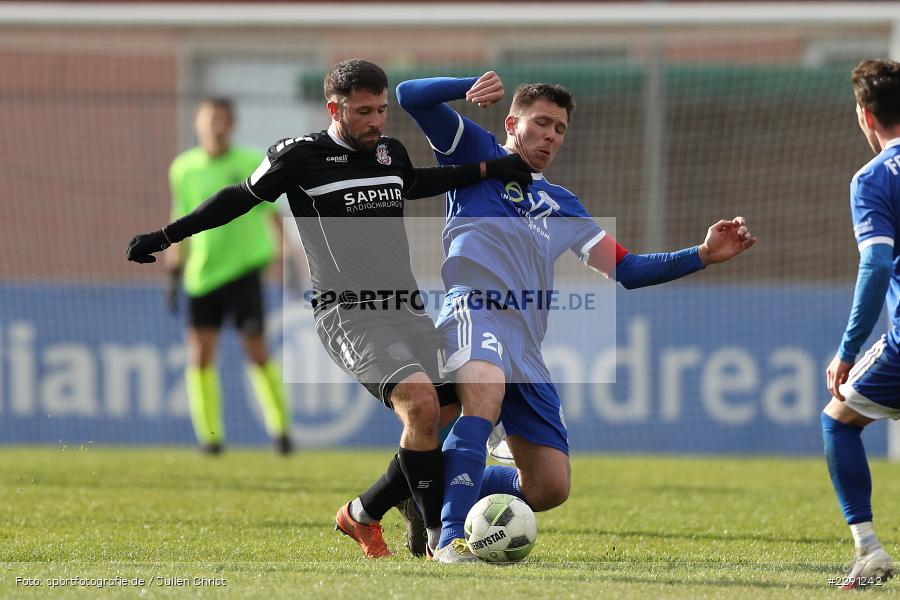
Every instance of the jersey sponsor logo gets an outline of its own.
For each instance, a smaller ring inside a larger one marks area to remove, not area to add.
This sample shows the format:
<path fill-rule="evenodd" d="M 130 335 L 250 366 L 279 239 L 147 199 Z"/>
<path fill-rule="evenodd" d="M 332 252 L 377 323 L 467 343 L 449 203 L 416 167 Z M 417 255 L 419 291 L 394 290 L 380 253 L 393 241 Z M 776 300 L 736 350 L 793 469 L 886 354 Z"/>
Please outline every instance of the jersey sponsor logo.
<path fill-rule="evenodd" d="M 349 162 L 349 157 L 346 153 L 345 155 L 331 156 L 326 157 L 326 161 L 330 162 L 339 163 L 345 164 Z"/>
<path fill-rule="evenodd" d="M 508 182 L 505 187 L 504 192 L 501 197 L 513 203 L 517 211 L 531 223 L 535 223 L 542 227 L 544 237 L 549 237 L 548 226 L 546 218 L 552 215 L 554 211 L 560 211 L 560 205 L 545 190 L 537 190 L 537 194 L 530 192 L 525 193 L 517 182 Z"/>
<path fill-rule="evenodd" d="M 402 206 L 402 191 L 397 188 L 383 188 L 381 189 L 364 189 L 353 192 L 349 192 L 344 195 L 345 206 L 348 211 L 356 211 L 371 208 L 398 206 Z"/>
<path fill-rule="evenodd" d="M 857 238 L 862 235 L 869 232 L 873 231 L 874 227 L 872 223 L 872 218 L 870 217 L 865 220 L 860 222 L 854 226 L 854 234 Z"/>
<path fill-rule="evenodd" d="M 383 165 L 387 166 L 391 164 L 392 160 L 391 156 L 390 156 L 386 145 L 383 143 L 377 146 L 376 151 L 376 158 L 377 162 Z"/>

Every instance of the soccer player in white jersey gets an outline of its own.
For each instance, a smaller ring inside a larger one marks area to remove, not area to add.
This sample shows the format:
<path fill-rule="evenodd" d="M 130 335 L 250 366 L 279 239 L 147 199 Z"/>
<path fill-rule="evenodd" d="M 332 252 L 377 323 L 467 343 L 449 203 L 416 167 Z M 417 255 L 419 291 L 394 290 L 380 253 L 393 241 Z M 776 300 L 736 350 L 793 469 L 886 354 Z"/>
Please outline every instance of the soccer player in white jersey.
<path fill-rule="evenodd" d="M 900 419 L 900 260 L 896 240 L 900 225 L 900 63 L 887 60 L 865 60 L 852 71 L 852 78 L 858 124 L 876 156 L 855 174 L 850 183 L 850 208 L 860 259 L 852 310 L 838 350 L 826 371 L 826 384 L 833 397 L 821 414 L 826 459 L 833 486 L 855 542 L 856 558 L 842 587 L 853 588 L 882 582 L 893 575 L 892 561 L 875 534 L 871 505 L 872 482 L 861 434 L 864 427 L 881 418 Z M 891 328 L 858 360 L 861 344 L 867 339 L 876 323 L 886 300 Z"/>
<path fill-rule="evenodd" d="M 441 536 L 435 560 L 446 563 L 475 561 L 462 539 L 465 515 L 478 498 L 491 493 L 510 493 L 526 500 L 534 510 L 547 510 L 563 503 L 569 495 L 570 477 L 567 434 L 559 397 L 540 352 L 548 315 L 534 301 L 512 309 L 490 310 L 490 293 L 515 291 L 517 296 L 552 293 L 554 263 L 569 249 L 588 265 L 631 288 L 664 283 L 734 257 L 755 243 L 742 217 L 721 221 L 710 227 L 703 244 L 676 252 L 640 255 L 625 250 L 592 220 L 576 195 L 542 176 L 565 138 L 575 103 L 570 93 L 559 85 L 531 84 L 518 88 L 505 121 L 506 142 L 501 146 L 489 132 L 455 112 L 445 102 L 464 99 L 487 107 L 503 98 L 502 80 L 491 71 L 479 78 L 437 78 L 408 81 L 397 86 L 398 101 L 426 134 L 440 164 L 459 164 L 518 153 L 533 170 L 533 180 L 525 190 L 517 184 L 479 183 L 447 193 L 447 222 L 443 238 L 446 258 L 441 272 L 448 293 L 437 325 L 449 355 L 444 369 L 455 374 L 463 411 L 444 444 L 445 489 Z M 504 426 L 517 467 L 493 466 L 485 470 L 486 443 L 497 421 Z"/>

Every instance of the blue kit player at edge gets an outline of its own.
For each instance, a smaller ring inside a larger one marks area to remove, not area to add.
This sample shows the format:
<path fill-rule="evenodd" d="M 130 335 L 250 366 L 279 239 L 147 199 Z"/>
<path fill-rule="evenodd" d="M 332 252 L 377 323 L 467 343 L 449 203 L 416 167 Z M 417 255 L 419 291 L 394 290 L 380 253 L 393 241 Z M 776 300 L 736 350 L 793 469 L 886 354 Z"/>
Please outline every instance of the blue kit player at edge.
<path fill-rule="evenodd" d="M 892 561 L 875 534 L 871 507 L 872 481 L 860 432 L 869 424 L 885 418 L 900 419 L 900 259 L 895 241 L 900 230 L 900 63 L 886 60 L 865 60 L 853 70 L 851 78 L 854 91 L 858 124 L 877 156 L 855 174 L 850 185 L 851 216 L 860 259 L 852 309 L 838 352 L 826 370 L 826 384 L 833 397 L 821 414 L 825 453 L 829 473 L 845 519 L 854 538 L 856 557 L 842 587 L 853 588 L 882 583 L 893 575 Z M 891 328 L 859 359 L 861 345 L 871 334 L 886 300 Z"/>
<path fill-rule="evenodd" d="M 445 492 L 439 548 L 433 559 L 444 564 L 476 561 L 463 540 L 463 520 L 478 498 L 494 493 L 509 493 L 524 499 L 537 512 L 561 505 L 568 497 L 570 485 L 569 447 L 560 400 L 540 352 L 546 328 L 546 312 L 534 301 L 493 311 L 485 298 L 492 292 L 514 292 L 517 297 L 553 290 L 554 262 L 569 249 L 589 266 L 630 288 L 661 284 L 731 258 L 756 243 L 741 216 L 710 226 L 703 244 L 676 252 L 639 255 L 626 250 L 592 220 L 576 195 L 542 176 L 564 140 L 575 104 L 570 93 L 559 85 L 529 84 L 517 89 L 504 124 L 507 137 L 503 145 L 474 121 L 462 117 L 445 102 L 464 99 L 486 108 L 504 97 L 503 83 L 495 72 L 488 72 L 480 77 L 423 79 L 403 82 L 397 88 L 398 101 L 424 131 L 440 164 L 458 164 L 517 153 L 533 169 L 533 182 L 525 189 L 514 183 L 484 182 L 448 192 L 443 240 L 446 259 L 441 270 L 447 294 L 437 323 L 448 357 L 444 368 L 454 376 L 464 411 L 443 445 Z M 497 466 L 486 467 L 486 443 L 497 423 L 502 425 L 517 467 Z"/>

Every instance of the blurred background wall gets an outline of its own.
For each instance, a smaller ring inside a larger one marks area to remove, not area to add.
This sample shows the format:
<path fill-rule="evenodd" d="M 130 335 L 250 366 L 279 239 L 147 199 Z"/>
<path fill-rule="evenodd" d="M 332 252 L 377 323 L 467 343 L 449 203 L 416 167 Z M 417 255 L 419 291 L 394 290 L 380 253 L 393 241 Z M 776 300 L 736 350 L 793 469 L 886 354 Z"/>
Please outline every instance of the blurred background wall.
<path fill-rule="evenodd" d="M 327 66 L 348 57 L 364 57 L 385 67 L 393 86 L 406 78 L 442 75 L 476 76 L 491 68 L 503 76 L 509 96 L 520 82 L 555 81 L 573 90 L 578 104 L 568 137 L 547 177 L 577 193 L 594 216 L 615 218 L 617 239 L 638 253 L 701 243 L 707 227 L 718 219 L 745 215 L 761 241 L 746 257 L 663 288 L 618 294 L 618 354 L 599 354 L 574 324 L 552 331 L 547 346 L 557 369 L 571 368 L 564 357 L 579 356 L 563 392 L 574 448 L 666 452 L 819 452 L 818 412 L 826 397 L 822 374 L 840 339 L 851 301 L 857 261 L 848 212 L 848 180 L 872 155 L 856 124 L 848 71 L 862 58 L 887 56 L 897 44 L 900 12 L 895 4 L 798 3 L 694 5 L 683 3 L 426 3 L 320 5 L 312 3 L 76 4 L 0 3 L 0 207 L 0 442 L 191 442 L 182 377 L 181 318 L 167 315 L 162 304 L 163 267 L 128 264 L 122 255 L 128 238 L 166 223 L 169 214 L 168 165 L 177 153 L 193 145 L 192 112 L 199 97 L 229 95 L 238 109 L 237 143 L 263 149 L 276 139 L 324 129 L 328 125 L 320 86 Z M 397 431 L 391 416 L 353 385 L 293 386 L 298 442 L 312 445 L 392 443 Z M 231 368 L 225 387 L 230 429 L 239 443 L 261 443 L 265 438 L 240 368 Z M 427 142 L 392 98 L 387 133 L 404 141 L 419 166 L 434 163 Z M 437 285 L 440 250 L 434 239 L 411 228 L 411 241 L 424 285 Z M 460 112 L 501 135 L 508 101 L 486 110 L 457 103 Z M 561 283 L 585 286 L 595 278 L 571 260 L 562 266 Z M 444 203 L 439 199 L 408 204 L 409 216 L 441 218 Z M 272 277 L 272 326 L 282 327 L 278 273 Z M 888 451 L 887 427 L 870 432 L 876 452 Z M 302 350 L 311 360 L 328 361 L 313 338 Z M 616 386 L 594 383 L 598 370 L 618 373 Z M 233 338 L 222 359 L 227 366 L 240 364 Z"/>

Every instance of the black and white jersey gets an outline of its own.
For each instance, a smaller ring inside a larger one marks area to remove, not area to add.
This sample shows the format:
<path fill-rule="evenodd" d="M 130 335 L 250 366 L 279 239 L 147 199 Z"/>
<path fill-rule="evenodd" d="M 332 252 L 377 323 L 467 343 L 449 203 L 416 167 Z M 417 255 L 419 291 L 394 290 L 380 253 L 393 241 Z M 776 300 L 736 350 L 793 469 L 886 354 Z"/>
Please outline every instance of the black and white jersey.
<path fill-rule="evenodd" d="M 416 178 L 408 152 L 398 140 L 383 136 L 374 151 L 357 151 L 324 131 L 306 136 L 281 140 L 269 147 L 266 158 L 244 184 L 259 199 L 272 202 L 285 193 L 301 234 L 302 243 L 308 257 L 313 287 L 319 292 L 329 291 L 359 293 L 366 289 L 414 292 L 417 288 L 410 264 L 409 246 L 403 220 L 404 196 Z"/>

